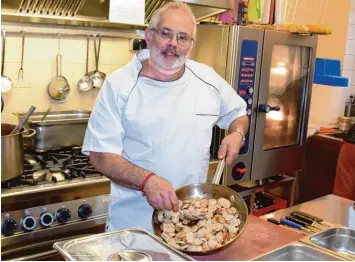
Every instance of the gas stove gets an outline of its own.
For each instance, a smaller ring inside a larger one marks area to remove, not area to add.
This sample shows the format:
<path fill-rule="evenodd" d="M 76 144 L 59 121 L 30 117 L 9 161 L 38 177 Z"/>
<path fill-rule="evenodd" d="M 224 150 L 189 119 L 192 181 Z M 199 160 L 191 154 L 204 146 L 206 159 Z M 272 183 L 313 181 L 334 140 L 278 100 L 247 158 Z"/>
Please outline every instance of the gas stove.
<path fill-rule="evenodd" d="M 99 233 L 104 231 L 110 197 L 110 180 L 93 168 L 89 161 L 89 157 L 81 153 L 81 147 L 71 147 L 42 153 L 26 150 L 24 157 L 25 161 L 23 174 L 13 179 L 1 183 L 1 218 L 2 230 L 1 243 L 2 251 L 1 256 L 3 260 L 27 256 L 30 261 L 41 257 L 37 250 L 44 243 L 54 242 L 59 239 L 76 237 L 86 234 Z M 45 254 L 56 253 L 49 244 Z"/>
<path fill-rule="evenodd" d="M 24 160 L 25 158 L 24 173 L 17 178 L 3 182 L 1 184 L 2 193 L 10 189 L 27 187 L 46 184 L 49 184 L 76 179 L 101 176 L 101 174 L 93 168 L 89 161 L 89 157 L 81 153 L 81 148 L 76 147 L 74 148 L 68 148 L 44 153 L 40 153 L 28 151 L 25 151 Z"/>

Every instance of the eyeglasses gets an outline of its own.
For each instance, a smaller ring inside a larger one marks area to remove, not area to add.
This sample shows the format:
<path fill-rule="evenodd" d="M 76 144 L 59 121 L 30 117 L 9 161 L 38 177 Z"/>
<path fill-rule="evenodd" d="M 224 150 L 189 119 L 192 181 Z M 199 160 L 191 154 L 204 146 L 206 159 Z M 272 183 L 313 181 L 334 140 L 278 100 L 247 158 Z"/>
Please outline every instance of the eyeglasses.
<path fill-rule="evenodd" d="M 171 29 L 165 28 L 157 29 L 154 28 L 150 29 L 158 33 L 163 39 L 167 39 L 172 40 L 176 34 L 176 40 L 178 44 L 184 47 L 186 47 L 190 45 L 190 44 L 194 39 L 187 34 L 182 32 L 180 32 L 174 33 Z"/>

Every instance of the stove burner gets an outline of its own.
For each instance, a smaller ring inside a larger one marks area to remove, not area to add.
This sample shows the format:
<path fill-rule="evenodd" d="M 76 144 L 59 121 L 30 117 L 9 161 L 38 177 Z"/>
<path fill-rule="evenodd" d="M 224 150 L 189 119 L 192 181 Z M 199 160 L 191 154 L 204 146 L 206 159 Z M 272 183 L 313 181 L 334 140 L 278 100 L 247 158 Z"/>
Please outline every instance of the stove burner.
<path fill-rule="evenodd" d="M 58 182 L 66 180 L 79 179 L 102 175 L 97 171 L 96 171 L 89 161 L 89 157 L 81 153 L 81 147 L 76 147 L 74 148 L 68 148 L 42 153 L 33 152 L 29 151 L 25 151 L 25 158 L 24 173 L 18 177 L 10 180 L 1 182 L 1 190 L 20 187 L 24 187 Z"/>

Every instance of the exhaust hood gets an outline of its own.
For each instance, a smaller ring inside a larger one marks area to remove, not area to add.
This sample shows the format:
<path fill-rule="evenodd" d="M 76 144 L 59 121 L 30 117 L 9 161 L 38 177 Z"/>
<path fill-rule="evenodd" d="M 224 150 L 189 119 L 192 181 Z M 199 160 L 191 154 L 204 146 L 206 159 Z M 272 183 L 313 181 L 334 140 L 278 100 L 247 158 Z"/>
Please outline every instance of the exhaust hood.
<path fill-rule="evenodd" d="M 41 23 L 54 24 L 64 24 L 82 26 L 106 27 L 119 28 L 142 29 L 146 25 L 134 25 L 114 23 L 108 21 L 109 7 L 109 0 L 1 0 L 1 21 Z M 196 17 L 197 21 L 210 17 L 228 10 L 232 9 L 232 0 L 183 0 L 182 2 L 188 3 Z M 145 0 L 145 23 L 148 24 L 154 11 L 160 7 L 171 1 L 153 0 Z"/>

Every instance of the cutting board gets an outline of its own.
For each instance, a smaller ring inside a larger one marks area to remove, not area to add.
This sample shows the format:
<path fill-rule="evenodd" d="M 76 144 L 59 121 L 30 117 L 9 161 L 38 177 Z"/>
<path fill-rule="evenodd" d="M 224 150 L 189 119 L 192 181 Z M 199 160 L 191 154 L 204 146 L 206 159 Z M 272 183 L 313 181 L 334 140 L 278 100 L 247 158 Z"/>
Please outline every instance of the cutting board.
<path fill-rule="evenodd" d="M 240 261 L 251 260 L 256 257 L 281 247 L 292 242 L 297 241 L 304 237 L 304 235 L 273 224 L 249 214 L 247 224 L 239 238 L 223 249 L 215 253 L 201 256 L 191 256 L 195 259 L 201 261 L 233 261 L 238 260 Z"/>

